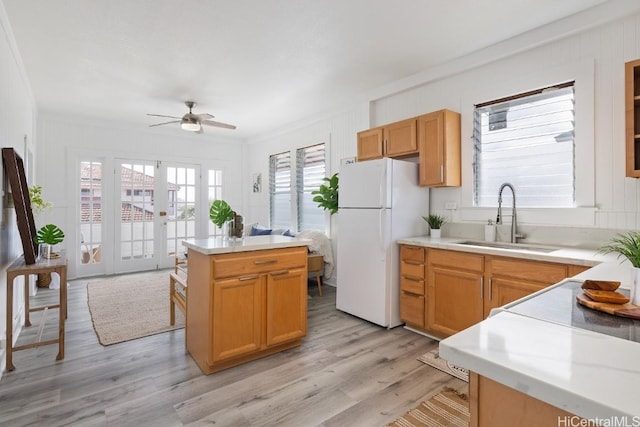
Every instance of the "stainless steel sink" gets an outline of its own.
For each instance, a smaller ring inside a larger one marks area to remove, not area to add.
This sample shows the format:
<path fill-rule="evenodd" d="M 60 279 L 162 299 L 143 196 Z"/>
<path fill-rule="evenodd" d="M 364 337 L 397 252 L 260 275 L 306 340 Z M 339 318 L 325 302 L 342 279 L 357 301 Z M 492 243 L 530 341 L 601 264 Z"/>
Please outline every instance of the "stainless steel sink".
<path fill-rule="evenodd" d="M 559 249 L 557 248 L 552 248 L 548 247 L 518 244 L 495 242 L 471 241 L 460 241 L 455 244 L 459 244 L 471 246 L 486 247 L 520 251 L 526 251 L 546 253 L 550 253 Z"/>

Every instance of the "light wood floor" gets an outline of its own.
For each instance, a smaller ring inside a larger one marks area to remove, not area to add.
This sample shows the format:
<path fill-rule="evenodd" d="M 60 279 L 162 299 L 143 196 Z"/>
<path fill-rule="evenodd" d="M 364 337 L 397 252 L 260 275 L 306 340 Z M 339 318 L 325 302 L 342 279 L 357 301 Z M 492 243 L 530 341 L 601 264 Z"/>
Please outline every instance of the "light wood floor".
<path fill-rule="evenodd" d="M 310 282 L 308 335 L 300 347 L 207 376 L 203 375 L 184 349 L 184 329 L 105 347 L 97 343 L 86 301 L 86 280 L 72 281 L 69 290 L 69 313 L 66 325 L 66 358 L 56 363 L 57 345 L 52 345 L 14 353 L 15 371 L 4 373 L 0 383 L 0 425 L 5 426 L 163 426 L 202 425 L 231 426 L 383 426 L 448 385 L 466 393 L 467 384 L 415 360 L 418 356 L 436 347 L 437 342 L 400 328 L 388 330 L 335 310 L 335 289 L 325 285 L 323 297 L 318 297 L 315 283 Z M 45 336 L 56 336 L 55 310 L 45 331 Z M 39 299 L 56 296 L 58 292 L 46 289 L 39 292 Z M 21 342 L 34 334 L 35 326 L 22 333 Z"/>

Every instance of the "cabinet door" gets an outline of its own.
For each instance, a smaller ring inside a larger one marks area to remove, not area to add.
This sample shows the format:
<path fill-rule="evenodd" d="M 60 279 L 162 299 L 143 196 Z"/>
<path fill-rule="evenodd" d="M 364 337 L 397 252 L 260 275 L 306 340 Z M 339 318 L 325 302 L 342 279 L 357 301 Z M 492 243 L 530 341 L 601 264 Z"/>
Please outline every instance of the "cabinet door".
<path fill-rule="evenodd" d="M 386 157 L 393 157 L 409 155 L 418 153 L 416 129 L 416 118 L 405 120 L 387 125 L 383 127 L 384 152 Z"/>
<path fill-rule="evenodd" d="M 425 325 L 425 301 L 424 296 L 415 294 L 409 292 L 401 291 L 400 298 L 400 319 L 410 326 L 414 326 L 423 329 Z"/>
<path fill-rule="evenodd" d="M 243 355 L 259 350 L 261 346 L 262 291 L 265 276 L 254 275 L 215 281 L 213 293 L 213 339 L 211 362 L 215 362 Z"/>
<path fill-rule="evenodd" d="M 266 347 L 271 346 L 306 336 L 307 330 L 307 278 L 306 269 L 291 270 L 271 273 L 267 276 L 266 297 Z"/>
<path fill-rule="evenodd" d="M 476 323 L 480 322 L 483 318 L 483 291 L 482 287 L 483 278 L 481 273 L 463 271 L 437 266 L 429 265 L 428 271 L 427 308 L 427 329 L 441 336 L 450 336 Z"/>
<path fill-rule="evenodd" d="M 460 114 L 445 109 L 418 117 L 418 144 L 420 163 L 420 185 L 437 187 L 442 186 L 461 186 L 461 166 Z"/>
<path fill-rule="evenodd" d="M 382 128 L 375 128 L 357 133 L 357 157 L 358 161 L 365 160 L 369 160 L 383 157 L 383 132 Z"/>
<path fill-rule="evenodd" d="M 484 317 L 486 318 L 489 314 L 491 309 L 499 307 L 522 298 L 547 287 L 548 285 L 522 280 L 493 277 L 489 282 L 484 302 Z"/>

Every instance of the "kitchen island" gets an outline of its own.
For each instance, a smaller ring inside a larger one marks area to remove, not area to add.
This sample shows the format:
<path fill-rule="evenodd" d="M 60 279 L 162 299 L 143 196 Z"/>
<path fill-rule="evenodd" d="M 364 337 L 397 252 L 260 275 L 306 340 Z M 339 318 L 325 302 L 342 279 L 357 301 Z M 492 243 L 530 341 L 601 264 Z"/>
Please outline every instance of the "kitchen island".
<path fill-rule="evenodd" d="M 629 288 L 630 276 L 629 265 L 613 260 L 598 265 L 558 284 L 498 309 L 493 310 L 489 318 L 440 342 L 440 356 L 473 372 L 470 381 L 470 408 L 472 415 L 472 426 L 501 425 L 575 425 L 640 425 L 640 407 L 638 403 L 637 387 L 640 381 L 640 321 L 622 318 L 594 311 L 576 304 L 575 298 L 584 279 L 619 280 L 624 288 Z M 578 424 L 581 417 L 593 424 Z"/>
<path fill-rule="evenodd" d="M 186 319 L 186 344 L 187 350 L 204 373 L 208 374 L 300 345 L 302 338 L 307 334 L 307 246 L 311 241 L 283 236 L 269 235 L 247 237 L 235 241 L 223 239 L 189 239 L 182 243 L 188 250 L 187 308 Z"/>

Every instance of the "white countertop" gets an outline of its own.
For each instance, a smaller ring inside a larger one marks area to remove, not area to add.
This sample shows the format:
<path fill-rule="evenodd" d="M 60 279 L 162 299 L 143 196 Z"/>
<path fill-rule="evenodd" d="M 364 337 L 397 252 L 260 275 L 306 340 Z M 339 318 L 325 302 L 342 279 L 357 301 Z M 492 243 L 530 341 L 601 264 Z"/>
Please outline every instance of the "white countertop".
<path fill-rule="evenodd" d="M 440 354 L 443 358 L 533 397 L 587 419 L 611 420 L 615 417 L 627 417 L 628 425 L 640 425 L 640 403 L 637 390 L 640 383 L 640 343 L 517 314 L 508 310 L 515 302 L 492 312 L 489 318 L 440 342 Z M 593 279 L 621 281 L 621 288 L 629 288 L 631 274 L 628 261 L 621 262 L 613 255 L 598 255 L 594 249 L 562 248 L 546 253 L 523 250 L 470 246 L 458 244 L 469 239 L 416 237 L 401 240 L 397 243 L 536 260 L 595 266 L 573 278 L 577 280 Z M 543 290 L 525 298 L 534 298 Z"/>
<path fill-rule="evenodd" d="M 241 239 L 233 240 L 220 238 L 200 239 L 187 239 L 182 242 L 185 247 L 207 255 L 272 249 L 302 246 L 307 246 L 313 242 L 311 240 L 279 235 L 262 235 L 258 236 L 248 236 Z"/>
<path fill-rule="evenodd" d="M 609 255 L 598 254 L 596 249 L 592 249 L 575 247 L 559 247 L 522 243 L 512 245 L 508 243 L 498 242 L 488 242 L 476 241 L 479 243 L 499 244 L 510 247 L 509 249 L 483 246 L 464 245 L 459 243 L 473 241 L 472 239 L 458 238 L 431 238 L 427 236 L 421 236 L 402 239 L 398 240 L 397 243 L 443 249 L 502 256 L 511 256 L 524 259 L 573 264 L 575 265 L 594 266 L 604 261 L 610 261 L 616 258 Z M 547 249 L 551 252 L 542 252 L 531 250 L 537 248 Z"/>

